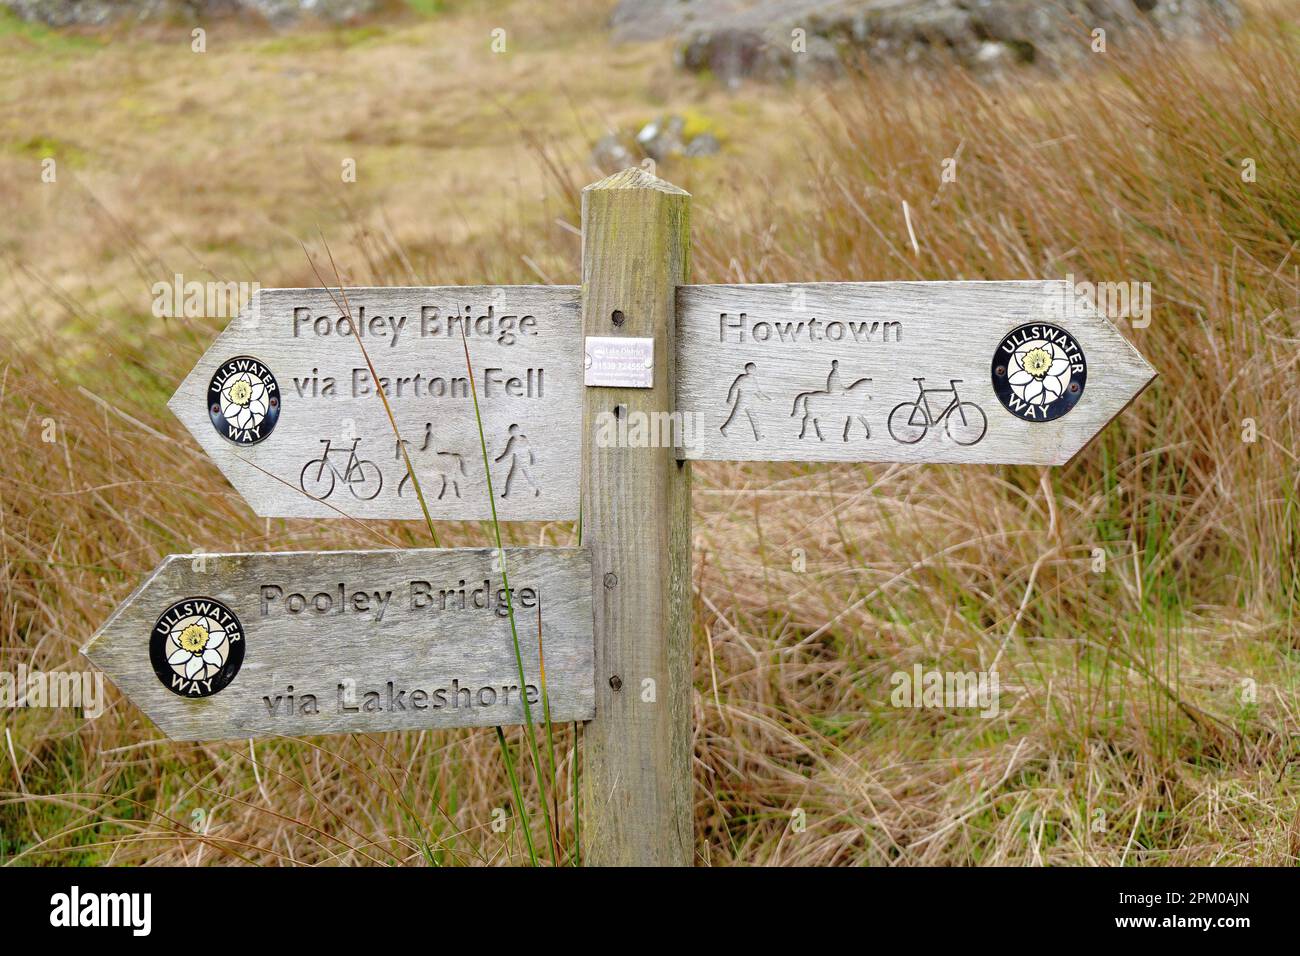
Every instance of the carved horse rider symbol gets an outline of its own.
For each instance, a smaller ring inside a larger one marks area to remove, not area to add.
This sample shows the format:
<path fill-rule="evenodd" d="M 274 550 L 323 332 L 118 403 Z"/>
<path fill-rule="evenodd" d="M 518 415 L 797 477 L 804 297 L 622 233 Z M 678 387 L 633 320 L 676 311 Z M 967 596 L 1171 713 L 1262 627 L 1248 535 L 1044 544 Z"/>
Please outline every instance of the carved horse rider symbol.
<path fill-rule="evenodd" d="M 436 497 L 440 501 L 450 487 L 455 498 L 462 498 L 458 479 L 468 476 L 462 456 L 459 452 L 439 450 L 431 462 L 421 463 L 430 466 L 429 471 L 441 481 Z M 409 471 L 403 474 L 398 487 L 398 497 L 404 497 L 411 480 L 411 475 Z M 426 424 L 424 439 L 417 451 L 424 451 L 429 448 L 431 436 L 431 424 Z M 406 445 L 409 449 L 412 443 L 406 439 L 400 439 L 396 442 L 395 457 L 399 460 L 403 459 L 402 446 Z M 412 470 L 416 469 L 413 461 Z"/>
<path fill-rule="evenodd" d="M 502 453 L 493 461 L 498 463 L 509 457 L 510 461 L 500 497 L 505 498 L 510 492 L 513 481 L 517 473 L 521 473 L 532 488 L 534 496 L 540 496 L 540 489 L 529 471 L 529 467 L 535 464 L 535 456 L 525 434 L 520 429 L 517 424 L 510 424 L 508 431 L 510 436 Z"/>
<path fill-rule="evenodd" d="M 791 416 L 799 415 L 801 402 L 803 409 L 799 439 L 805 438 L 810 420 L 818 439 L 825 441 L 820 422 L 825 418 L 834 422 L 844 441 L 848 441 L 854 418 L 860 422 L 865 432 L 865 437 L 870 438 L 869 424 L 861 411 L 863 403 L 870 397 L 866 389 L 872 378 L 862 378 L 845 387 L 840 384 L 839 361 L 833 359 L 825 390 L 810 390 L 797 395 L 793 404 Z"/>
<path fill-rule="evenodd" d="M 742 410 L 750 425 L 755 441 L 761 437 L 754 413 L 753 404 L 754 399 L 769 400 L 770 396 L 757 384 L 756 367 L 755 363 L 749 362 L 744 365 L 744 370 L 733 382 L 728 392 L 726 401 L 732 403 L 729 415 L 719 429 L 725 437 L 728 427 Z"/>

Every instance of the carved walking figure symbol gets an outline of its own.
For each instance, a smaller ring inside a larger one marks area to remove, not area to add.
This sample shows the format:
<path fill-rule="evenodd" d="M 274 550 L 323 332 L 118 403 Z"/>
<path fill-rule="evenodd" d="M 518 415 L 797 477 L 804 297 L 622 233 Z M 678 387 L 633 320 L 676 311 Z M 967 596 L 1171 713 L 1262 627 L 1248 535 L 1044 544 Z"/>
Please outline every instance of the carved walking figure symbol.
<path fill-rule="evenodd" d="M 529 471 L 529 467 L 535 464 L 535 456 L 525 434 L 520 429 L 517 424 L 511 424 L 508 431 L 510 436 L 502 453 L 493 461 L 498 463 L 509 457 L 510 461 L 500 497 L 504 498 L 509 495 L 513 481 L 517 473 L 521 473 L 532 488 L 535 497 L 540 495 L 540 489 Z"/>
<path fill-rule="evenodd" d="M 756 367 L 755 363 L 749 362 L 744 365 L 744 371 L 736 377 L 728 391 L 726 400 L 731 403 L 730 414 L 720 427 L 721 434 L 727 435 L 727 428 L 743 410 L 756 440 L 760 440 L 761 436 L 754 413 L 752 403 L 754 399 L 770 400 L 770 396 L 757 384 Z"/>
<path fill-rule="evenodd" d="M 441 501 L 450 486 L 455 498 L 461 499 L 459 479 L 467 474 L 462 455 L 457 452 L 438 449 L 432 461 L 421 463 L 430 467 L 430 473 L 441 480 L 436 499 Z M 404 497 L 411 480 L 411 471 L 404 472 L 398 487 L 398 497 Z M 431 435 L 431 423 L 427 423 L 423 443 L 416 451 L 424 451 L 429 447 Z M 406 439 L 399 439 L 395 444 L 395 458 L 402 460 L 402 445 L 410 447 L 410 442 Z M 411 462 L 411 470 L 415 470 L 415 461 Z"/>
<path fill-rule="evenodd" d="M 810 421 L 818 440 L 825 441 L 821 426 L 822 419 L 832 420 L 836 425 L 842 441 L 848 442 L 854 419 L 861 423 L 866 438 L 870 438 L 870 426 L 862 412 L 863 403 L 870 398 L 866 387 L 872 382 L 871 378 L 858 379 L 846 387 L 841 384 L 838 361 L 833 359 L 824 390 L 812 390 L 799 393 L 794 400 L 791 416 L 799 415 L 801 403 L 803 411 L 799 439 L 805 438 Z"/>

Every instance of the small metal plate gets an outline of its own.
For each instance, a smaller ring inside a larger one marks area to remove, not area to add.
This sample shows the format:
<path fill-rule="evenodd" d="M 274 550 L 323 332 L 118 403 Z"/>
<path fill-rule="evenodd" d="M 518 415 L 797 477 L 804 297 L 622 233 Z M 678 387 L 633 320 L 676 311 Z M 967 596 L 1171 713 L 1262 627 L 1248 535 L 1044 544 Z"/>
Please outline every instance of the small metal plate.
<path fill-rule="evenodd" d="M 640 388 L 652 388 L 654 379 L 654 338 L 586 336 L 585 340 L 584 385 L 589 386 Z"/>

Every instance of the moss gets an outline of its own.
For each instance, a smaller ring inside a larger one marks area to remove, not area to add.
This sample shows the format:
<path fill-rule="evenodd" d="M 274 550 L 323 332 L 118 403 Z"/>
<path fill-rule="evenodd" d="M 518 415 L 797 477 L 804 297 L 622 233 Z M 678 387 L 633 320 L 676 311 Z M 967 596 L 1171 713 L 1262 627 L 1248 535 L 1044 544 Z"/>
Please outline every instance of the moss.
<path fill-rule="evenodd" d="M 44 134 L 38 134 L 10 145 L 13 151 L 20 155 L 35 159 L 53 158 L 75 167 L 84 164 L 87 154 L 84 149 L 68 141 Z"/>
<path fill-rule="evenodd" d="M 711 134 L 721 141 L 725 138 L 717 121 L 692 108 L 687 108 L 680 113 L 684 121 L 683 137 L 688 143 L 695 138 L 703 134 Z"/>
<path fill-rule="evenodd" d="M 387 38 L 389 31 L 377 24 L 349 28 L 331 29 L 287 34 L 255 45 L 258 51 L 269 55 L 286 54 L 296 54 L 353 48 L 375 41 Z"/>
<path fill-rule="evenodd" d="M 25 47 L 38 51 L 43 55 L 53 53 L 93 51 L 102 48 L 106 42 L 101 38 L 78 35 L 53 29 L 42 24 L 28 22 L 7 8 L 0 8 L 0 42 L 13 41 L 10 45 Z"/>
<path fill-rule="evenodd" d="M 446 12 L 447 8 L 446 0 L 405 0 L 406 6 L 415 13 L 422 16 L 435 16 Z"/>

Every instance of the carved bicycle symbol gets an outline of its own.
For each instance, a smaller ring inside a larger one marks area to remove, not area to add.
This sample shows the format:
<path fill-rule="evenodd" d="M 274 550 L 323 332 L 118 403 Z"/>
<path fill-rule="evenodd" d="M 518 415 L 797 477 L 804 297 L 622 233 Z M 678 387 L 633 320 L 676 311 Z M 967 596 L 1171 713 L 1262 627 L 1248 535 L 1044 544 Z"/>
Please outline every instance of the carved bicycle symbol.
<path fill-rule="evenodd" d="M 341 472 L 335 463 L 335 459 L 344 449 L 332 447 L 330 439 L 319 439 L 326 446 L 319 458 L 312 459 L 305 464 L 300 475 L 300 486 L 305 493 L 317 500 L 324 500 L 330 497 L 334 491 L 338 480 L 342 480 L 358 500 L 372 500 L 380 493 L 383 483 L 382 473 L 375 462 L 357 457 L 357 449 L 360 439 L 353 439 L 345 467 Z"/>
<path fill-rule="evenodd" d="M 974 402 L 960 400 L 956 386 L 963 380 L 950 380 L 950 388 L 924 388 L 924 377 L 913 377 L 919 388 L 916 401 L 900 403 L 890 412 L 887 422 L 889 433 L 898 443 L 915 444 L 924 438 L 930 428 L 943 421 L 948 435 L 956 444 L 964 446 L 974 445 L 983 438 L 987 428 L 987 419 L 982 409 Z M 952 395 L 952 399 L 937 416 L 932 413 L 928 396 L 939 393 Z"/>

